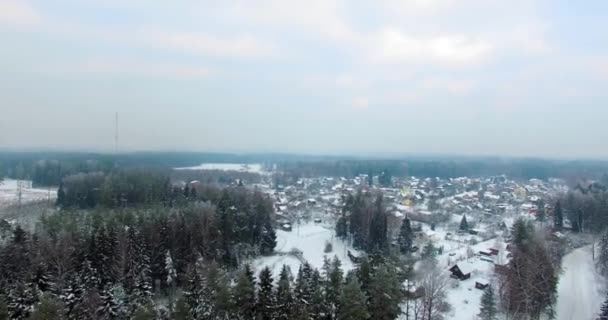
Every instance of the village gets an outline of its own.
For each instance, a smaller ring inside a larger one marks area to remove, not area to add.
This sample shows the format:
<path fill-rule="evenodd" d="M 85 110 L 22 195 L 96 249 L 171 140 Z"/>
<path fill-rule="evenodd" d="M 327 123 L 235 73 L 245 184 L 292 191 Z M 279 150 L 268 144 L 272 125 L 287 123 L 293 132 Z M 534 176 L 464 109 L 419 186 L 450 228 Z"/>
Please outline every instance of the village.
<path fill-rule="evenodd" d="M 352 269 L 358 252 L 348 240 L 343 241 L 335 237 L 335 223 L 341 215 L 346 196 L 360 191 L 364 193 L 382 193 L 388 213 L 388 235 L 393 247 L 397 246 L 396 241 L 403 219 L 410 219 L 415 236 L 412 255 L 419 255 L 422 247 L 431 242 L 437 249 L 437 262 L 449 280 L 446 301 L 453 307 L 446 315 L 451 319 L 473 319 L 479 311 L 479 302 L 484 290 L 490 285 L 497 286 L 498 278 L 505 270 L 509 257 L 507 247 L 510 229 L 516 219 L 521 218 L 542 224 L 552 210 L 550 199 L 568 190 L 563 181 L 558 179 L 519 181 L 511 180 L 504 175 L 480 178 L 461 177 L 449 179 L 412 177 L 406 178 L 391 178 L 390 186 L 381 186 L 381 176 L 374 176 L 370 180 L 366 174 L 351 179 L 328 177 L 300 178 L 292 185 L 259 184 L 254 187 L 270 194 L 274 202 L 278 232 L 277 252 L 274 256 L 257 258 L 254 263 L 255 267 L 271 266 L 276 275 L 284 263 L 295 271 L 304 260 L 321 269 L 324 258 L 336 256 L 342 261 L 345 270 Z M 556 242 L 564 244 L 568 241 L 563 233 L 556 232 L 551 236 Z M 413 280 L 403 285 L 414 295 L 419 288 Z"/>

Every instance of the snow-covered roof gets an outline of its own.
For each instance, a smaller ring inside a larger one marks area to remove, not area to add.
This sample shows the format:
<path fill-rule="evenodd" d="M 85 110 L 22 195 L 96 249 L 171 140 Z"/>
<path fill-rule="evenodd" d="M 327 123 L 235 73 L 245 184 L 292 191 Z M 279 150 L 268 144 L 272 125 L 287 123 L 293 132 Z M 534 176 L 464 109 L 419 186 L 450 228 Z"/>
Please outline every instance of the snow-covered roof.
<path fill-rule="evenodd" d="M 458 268 L 464 275 L 469 274 L 473 271 L 473 267 L 468 263 L 464 262 L 462 262 L 455 265 L 458 267 Z"/>

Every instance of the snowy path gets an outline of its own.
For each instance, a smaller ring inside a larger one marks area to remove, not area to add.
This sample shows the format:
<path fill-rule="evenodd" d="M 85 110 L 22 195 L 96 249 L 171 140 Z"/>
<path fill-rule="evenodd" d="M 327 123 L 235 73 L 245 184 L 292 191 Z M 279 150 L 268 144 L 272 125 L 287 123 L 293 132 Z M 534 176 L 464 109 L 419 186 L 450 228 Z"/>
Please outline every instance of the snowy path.
<path fill-rule="evenodd" d="M 603 280 L 596 272 L 593 263 L 590 246 L 577 249 L 565 256 L 562 263 L 564 273 L 560 277 L 558 285 L 557 320 L 590 320 L 595 319 L 604 297 Z"/>

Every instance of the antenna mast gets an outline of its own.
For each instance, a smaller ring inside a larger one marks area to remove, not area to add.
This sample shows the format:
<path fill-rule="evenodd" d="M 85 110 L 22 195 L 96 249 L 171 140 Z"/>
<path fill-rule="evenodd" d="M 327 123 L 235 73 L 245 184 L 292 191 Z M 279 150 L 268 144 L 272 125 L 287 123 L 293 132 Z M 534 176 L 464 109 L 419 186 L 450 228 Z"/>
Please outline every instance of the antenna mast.
<path fill-rule="evenodd" d="M 119 139 L 118 130 L 118 112 L 116 112 L 115 115 L 115 149 L 114 151 L 116 155 L 118 152 L 118 137 Z"/>

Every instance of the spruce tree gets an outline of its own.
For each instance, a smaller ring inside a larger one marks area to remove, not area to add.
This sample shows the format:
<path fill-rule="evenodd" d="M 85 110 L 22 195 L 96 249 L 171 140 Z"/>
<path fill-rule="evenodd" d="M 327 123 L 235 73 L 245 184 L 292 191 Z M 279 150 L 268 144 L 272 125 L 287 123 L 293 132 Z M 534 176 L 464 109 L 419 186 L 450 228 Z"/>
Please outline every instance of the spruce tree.
<path fill-rule="evenodd" d="M 177 278 L 177 274 L 173 261 L 171 254 L 169 250 L 167 250 L 165 256 L 165 261 L 164 263 L 167 276 L 166 281 L 167 287 L 171 288 L 172 293 L 175 289 Z"/>
<path fill-rule="evenodd" d="M 294 293 L 296 305 L 296 313 L 298 317 L 307 318 L 310 316 L 310 308 L 312 293 L 311 283 L 312 275 L 312 268 L 310 264 L 306 262 L 300 266 L 298 271 Z"/>
<path fill-rule="evenodd" d="M 413 234 L 411 228 L 411 224 L 409 219 L 405 218 L 402 223 L 399 234 L 398 241 L 399 249 L 402 254 L 407 254 L 411 252 L 412 245 L 413 241 Z"/>
<path fill-rule="evenodd" d="M 359 282 L 364 293 L 368 296 L 369 296 L 369 292 L 368 291 L 371 280 L 372 275 L 371 274 L 371 266 L 367 257 L 362 257 L 359 266 L 356 270 L 356 274 L 358 278 Z"/>
<path fill-rule="evenodd" d="M 235 307 L 232 303 L 231 290 L 229 280 L 224 272 L 222 272 L 216 283 L 216 289 L 214 297 L 215 310 L 214 317 L 218 319 L 231 319 L 233 316 Z"/>
<path fill-rule="evenodd" d="M 273 292 L 273 284 L 272 273 L 269 267 L 265 267 L 260 273 L 259 278 L 260 279 L 259 286 L 257 308 L 257 319 L 266 320 L 274 319 L 273 317 L 275 306 Z"/>
<path fill-rule="evenodd" d="M 154 320 L 156 319 L 156 315 L 152 306 L 148 304 L 149 305 L 142 305 L 137 308 L 130 319 L 133 320 Z"/>
<path fill-rule="evenodd" d="M 319 271 L 317 269 L 313 270 L 313 271 L 310 283 L 311 289 L 310 316 L 314 319 L 323 319 L 327 317 L 332 318 L 329 313 L 329 309 L 325 294 L 324 293 L 321 276 Z"/>
<path fill-rule="evenodd" d="M 189 267 L 186 277 L 186 286 L 183 292 L 183 299 L 189 310 L 189 315 L 192 319 L 196 319 L 209 315 L 209 306 L 211 298 L 208 294 L 210 294 L 209 290 L 207 290 L 206 278 L 205 280 L 194 266 Z M 210 265 L 210 273 L 214 272 L 215 267 Z"/>
<path fill-rule="evenodd" d="M 460 231 L 467 231 L 469 230 L 469 226 L 466 217 L 466 215 L 463 215 L 463 216 L 460 223 L 460 228 L 459 226 Z"/>
<path fill-rule="evenodd" d="M 340 320 L 364 320 L 369 319 L 370 315 L 367 309 L 367 298 L 364 293 L 356 276 L 350 276 L 339 296 L 339 306 L 336 314 L 335 319 Z"/>
<path fill-rule="evenodd" d="M 341 262 L 335 255 L 330 266 L 328 275 L 326 275 L 326 296 L 327 304 L 329 308 L 329 312 L 332 317 L 334 316 L 339 305 L 339 297 L 342 290 L 344 274 L 341 268 Z"/>
<path fill-rule="evenodd" d="M 280 273 L 279 278 L 277 285 L 276 296 L 276 306 L 275 315 L 276 319 L 285 320 L 291 319 L 292 311 L 293 313 L 294 299 L 293 294 L 291 286 L 291 278 L 292 276 L 289 268 L 287 265 L 283 265 Z"/>
<path fill-rule="evenodd" d="M 374 277 L 372 277 L 369 289 L 369 312 L 372 319 L 379 320 L 392 320 L 397 318 L 401 312 L 400 305 L 402 298 L 401 284 L 394 270 L 389 270 L 387 266 L 381 265 L 375 272 Z"/>
<path fill-rule="evenodd" d="M 170 318 L 174 320 L 192 320 L 195 318 L 191 316 L 190 309 L 190 307 L 186 301 L 186 298 L 182 295 L 180 295 L 176 301 L 174 306 L 171 312 L 171 314 Z"/>
<path fill-rule="evenodd" d="M 563 213 L 562 209 L 561 202 L 558 200 L 555 205 L 554 212 L 554 228 L 558 230 L 561 230 L 563 227 Z"/>
<path fill-rule="evenodd" d="M 263 228 L 262 234 L 261 237 L 261 246 L 260 244 L 261 253 L 265 255 L 267 254 L 271 254 L 274 250 L 277 244 L 276 237 L 276 233 L 271 224 L 270 223 L 266 223 Z"/>
<path fill-rule="evenodd" d="M 9 313 L 7 301 L 5 296 L 1 294 L 0 295 L 0 320 L 8 320 L 9 318 Z"/>
<path fill-rule="evenodd" d="M 537 209 L 536 216 L 536 220 L 540 222 L 544 222 L 546 219 L 546 215 L 545 204 L 543 200 L 541 198 L 537 203 Z"/>
<path fill-rule="evenodd" d="M 33 311 L 28 319 L 33 320 L 57 320 L 64 319 L 63 312 L 63 304 L 55 297 L 48 293 L 46 293 L 41 296 L 39 303 L 35 307 Z"/>
<path fill-rule="evenodd" d="M 479 316 L 481 320 L 496 320 L 497 309 L 496 304 L 496 300 L 492 286 L 488 286 L 485 290 L 481 298 L 481 306 Z"/>
<path fill-rule="evenodd" d="M 346 239 L 348 235 L 348 230 L 347 221 L 346 217 L 342 216 L 338 220 L 336 224 L 336 236 L 341 239 Z"/>
<path fill-rule="evenodd" d="M 233 290 L 234 304 L 237 309 L 238 313 L 237 313 L 240 319 L 253 319 L 255 316 L 255 286 L 250 279 L 244 270 L 239 273 L 239 275 L 235 286 Z"/>
<path fill-rule="evenodd" d="M 60 185 L 57 192 L 56 205 L 58 207 L 63 207 L 65 203 L 65 192 L 63 183 L 60 183 Z"/>

